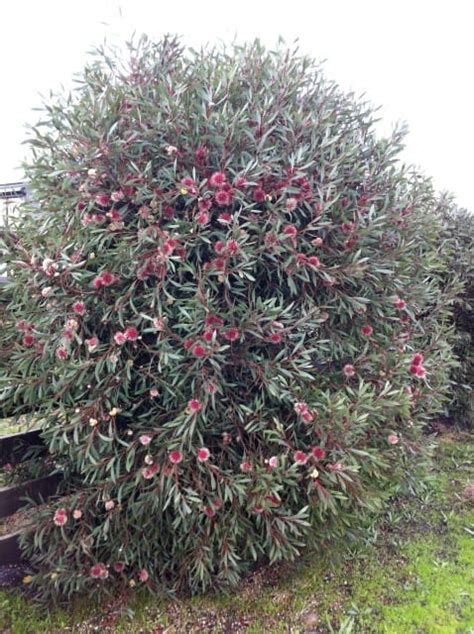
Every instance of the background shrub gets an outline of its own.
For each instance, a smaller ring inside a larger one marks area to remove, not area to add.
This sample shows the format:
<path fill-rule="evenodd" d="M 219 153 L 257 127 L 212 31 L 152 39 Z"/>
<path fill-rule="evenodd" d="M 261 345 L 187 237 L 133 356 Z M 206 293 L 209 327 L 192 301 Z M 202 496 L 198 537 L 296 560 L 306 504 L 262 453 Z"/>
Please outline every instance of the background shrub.
<path fill-rule="evenodd" d="M 452 289 L 440 288 L 446 270 L 440 248 L 439 203 L 428 180 L 397 162 L 405 131 L 397 128 L 389 138 L 376 138 L 372 106 L 340 91 L 310 59 L 282 48 L 270 53 L 257 42 L 228 50 L 184 51 L 170 38 L 155 44 L 143 39 L 125 61 L 105 51 L 87 66 L 74 94 L 52 99 L 29 141 L 35 157 L 27 169 L 33 198 L 4 241 L 13 297 L 2 339 L 12 350 L 8 375 L 3 378 L 5 402 L 19 409 L 27 405 L 42 413 L 48 447 L 68 474 L 60 502 L 39 517 L 37 529 L 23 545 L 38 566 L 35 582 L 42 596 L 108 586 L 112 581 L 198 590 L 235 583 L 254 561 L 295 557 L 306 543 L 323 545 L 338 535 L 350 536 L 360 519 L 378 508 L 385 497 L 399 487 L 413 486 L 427 453 L 421 430 L 434 412 L 441 411 L 451 363 L 448 339 Z"/>
<path fill-rule="evenodd" d="M 445 248 L 449 249 L 450 257 L 446 284 L 460 282 L 463 286 L 456 298 L 453 315 L 455 329 L 454 352 L 459 363 L 453 370 L 451 377 L 453 387 L 447 409 L 449 415 L 457 424 L 474 427 L 474 396 L 472 383 L 474 375 L 474 216 L 466 210 L 458 209 L 450 204 L 444 215 L 445 231 L 444 242 Z"/>

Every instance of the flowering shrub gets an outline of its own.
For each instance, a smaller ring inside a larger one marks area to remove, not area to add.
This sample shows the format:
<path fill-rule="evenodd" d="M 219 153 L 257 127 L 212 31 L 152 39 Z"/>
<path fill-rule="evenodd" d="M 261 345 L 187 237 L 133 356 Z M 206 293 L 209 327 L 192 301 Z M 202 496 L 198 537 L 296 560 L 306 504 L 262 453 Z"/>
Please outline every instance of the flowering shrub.
<path fill-rule="evenodd" d="M 52 453 L 70 471 L 58 506 L 42 512 L 24 547 L 38 567 L 36 582 L 42 595 L 105 587 L 113 581 L 156 588 L 167 586 L 195 591 L 235 583 L 252 562 L 296 557 L 304 545 L 343 535 L 397 486 L 409 486 L 425 454 L 421 430 L 431 414 L 440 410 L 451 358 L 446 335 L 450 303 L 439 289 L 442 270 L 435 196 L 429 181 L 395 163 L 404 137 L 401 129 L 385 140 L 374 136 L 372 108 L 328 82 L 313 61 L 282 49 L 270 54 L 257 43 L 230 51 L 183 52 L 175 41 L 166 39 L 154 45 L 142 40 L 126 62 L 105 56 L 87 67 L 76 94 L 51 102 L 30 143 L 35 156 L 27 170 L 34 197 L 4 242 L 13 298 L 2 338 L 13 349 L 4 391 L 9 406 L 36 408 L 45 420 L 44 436 Z"/>

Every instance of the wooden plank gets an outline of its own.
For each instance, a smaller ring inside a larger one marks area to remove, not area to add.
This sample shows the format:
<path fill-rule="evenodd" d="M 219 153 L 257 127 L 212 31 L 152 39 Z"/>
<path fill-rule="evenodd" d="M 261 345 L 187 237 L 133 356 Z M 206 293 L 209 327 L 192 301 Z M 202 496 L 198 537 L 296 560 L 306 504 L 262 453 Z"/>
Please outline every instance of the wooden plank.
<path fill-rule="evenodd" d="M 0 518 L 6 517 L 14 513 L 28 502 L 21 498 L 27 497 L 32 499 L 36 502 L 47 499 L 57 492 L 58 486 L 63 477 L 61 473 L 56 473 L 22 483 L 16 486 L 0 487 Z"/>
<path fill-rule="evenodd" d="M 35 445 L 40 446 L 44 445 L 44 444 L 41 438 L 41 430 L 33 430 L 25 432 L 21 432 L 4 436 L 0 436 L 0 466 L 2 466 L 9 463 L 13 465 L 21 462 L 25 459 L 23 457 L 27 448 Z M 44 449 L 46 452 L 46 447 Z"/>

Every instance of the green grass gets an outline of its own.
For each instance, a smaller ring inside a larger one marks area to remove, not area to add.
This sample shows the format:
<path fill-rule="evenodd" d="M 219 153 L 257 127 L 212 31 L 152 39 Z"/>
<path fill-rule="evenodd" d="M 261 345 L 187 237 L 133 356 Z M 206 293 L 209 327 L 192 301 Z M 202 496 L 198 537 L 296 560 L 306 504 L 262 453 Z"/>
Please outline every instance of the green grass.
<path fill-rule="evenodd" d="M 242 583 L 238 591 L 231 594 L 179 600 L 151 597 L 143 593 L 134 593 L 127 602 L 123 596 L 99 606 L 98 599 L 92 604 L 79 601 L 67 610 L 56 610 L 47 615 L 42 610 L 36 610 L 22 598 L 8 593 L 0 593 L 0 621 L 5 629 L 0 631 L 15 634 L 45 632 L 158 633 L 164 629 L 168 632 L 237 632 L 272 633 L 285 632 L 427 634 L 474 634 L 474 503 L 462 497 L 465 484 L 474 482 L 474 437 L 467 434 L 454 436 L 448 434 L 441 439 L 429 485 L 419 497 L 395 500 L 381 522 L 368 528 L 367 541 L 356 550 L 308 556 L 296 563 L 261 569 Z"/>

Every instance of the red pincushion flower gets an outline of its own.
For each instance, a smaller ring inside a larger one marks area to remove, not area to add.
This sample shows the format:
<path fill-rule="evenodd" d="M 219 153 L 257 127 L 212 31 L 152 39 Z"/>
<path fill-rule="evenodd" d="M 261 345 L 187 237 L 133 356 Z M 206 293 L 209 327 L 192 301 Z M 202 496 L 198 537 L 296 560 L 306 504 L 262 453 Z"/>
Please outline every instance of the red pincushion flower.
<path fill-rule="evenodd" d="M 206 516 L 210 518 L 213 518 L 216 514 L 215 510 L 212 507 L 208 506 L 203 509 L 203 511 Z"/>
<path fill-rule="evenodd" d="M 307 411 L 302 414 L 302 418 L 304 422 L 308 424 L 312 422 L 314 420 L 314 416 L 311 412 Z"/>
<path fill-rule="evenodd" d="M 224 322 L 221 318 L 213 314 L 207 314 L 205 320 L 205 325 L 211 327 L 216 327 L 218 328 L 223 326 Z"/>
<path fill-rule="evenodd" d="M 420 353 L 415 353 L 412 359 L 412 365 L 415 366 L 421 366 L 424 360 L 424 356 Z"/>
<path fill-rule="evenodd" d="M 297 235 L 298 231 L 296 227 L 292 225 L 289 225 L 283 228 L 283 233 L 287 236 L 293 238 L 295 238 Z"/>
<path fill-rule="evenodd" d="M 211 454 L 210 453 L 209 449 L 208 449 L 204 447 L 198 450 L 197 454 L 197 458 L 199 462 L 205 462 L 209 459 Z"/>
<path fill-rule="evenodd" d="M 394 299 L 394 305 L 398 310 L 402 310 L 406 308 L 407 305 L 405 301 L 402 299 L 398 297 Z"/>
<path fill-rule="evenodd" d="M 159 472 L 160 468 L 159 464 L 155 463 L 151 465 L 143 468 L 142 471 L 142 475 L 144 479 L 150 479 L 152 478 Z"/>
<path fill-rule="evenodd" d="M 66 349 L 62 347 L 59 347 L 56 351 L 56 357 L 60 360 L 64 360 L 68 358 L 68 353 Z"/>
<path fill-rule="evenodd" d="M 119 345 L 123 345 L 127 340 L 125 333 L 121 332 L 116 332 L 113 337 L 116 344 Z"/>
<path fill-rule="evenodd" d="M 361 329 L 361 334 L 366 337 L 370 337 L 373 333 L 373 327 L 369 325 L 364 325 Z"/>
<path fill-rule="evenodd" d="M 81 316 L 85 314 L 86 310 L 85 304 L 83 302 L 77 301 L 72 305 L 72 309 L 74 313 Z"/>
<path fill-rule="evenodd" d="M 172 464 L 176 465 L 182 462 L 183 458 L 183 454 L 180 451 L 176 450 L 175 451 L 171 451 L 168 455 L 169 459 Z"/>
<path fill-rule="evenodd" d="M 211 187 L 216 188 L 222 187 L 226 182 L 226 177 L 224 173 L 222 172 L 214 172 L 209 179 L 209 183 Z"/>
<path fill-rule="evenodd" d="M 319 268 L 321 265 L 321 263 L 318 257 L 316 256 L 310 256 L 307 261 L 308 265 L 309 265 L 315 268 Z"/>
<path fill-rule="evenodd" d="M 302 451 L 296 451 L 293 456 L 295 462 L 300 465 L 305 465 L 308 461 L 309 458 L 307 454 Z"/>
<path fill-rule="evenodd" d="M 59 527 L 64 526 L 67 522 L 68 519 L 67 514 L 65 508 L 59 508 L 61 509 L 57 509 L 54 515 L 53 520 L 54 524 Z"/>
<path fill-rule="evenodd" d="M 217 241 L 214 247 L 214 249 L 217 254 L 221 254 L 225 252 L 225 250 L 226 246 L 224 242 L 220 241 Z"/>
<path fill-rule="evenodd" d="M 95 289 L 97 290 L 103 287 L 104 285 L 101 277 L 99 276 L 94 279 L 92 284 L 94 288 Z"/>
<path fill-rule="evenodd" d="M 314 246 L 319 247 L 323 244 L 323 241 L 321 237 L 314 238 L 311 242 Z"/>
<path fill-rule="evenodd" d="M 207 352 L 205 348 L 201 345 L 199 344 L 195 344 L 192 349 L 192 353 L 195 357 L 200 358 L 202 358 L 206 356 Z"/>
<path fill-rule="evenodd" d="M 355 371 L 354 366 L 350 364 L 346 364 L 343 369 L 343 372 L 346 377 L 351 377 L 355 375 Z"/>
<path fill-rule="evenodd" d="M 248 473 L 252 471 L 252 464 L 248 462 L 242 462 L 240 466 L 240 470 L 244 473 Z"/>
<path fill-rule="evenodd" d="M 95 198 L 95 202 L 99 205 L 104 207 L 109 205 L 110 203 L 110 199 L 108 195 L 106 194 L 97 194 Z"/>
<path fill-rule="evenodd" d="M 196 221 L 198 225 L 202 226 L 206 225 L 209 221 L 210 218 L 208 213 L 204 211 L 199 213 L 196 217 Z"/>
<path fill-rule="evenodd" d="M 90 568 L 90 576 L 93 578 L 99 578 L 104 579 L 108 577 L 108 572 L 106 567 L 103 563 L 99 563 L 94 565 Z"/>
<path fill-rule="evenodd" d="M 139 575 L 138 576 L 140 581 L 144 582 L 144 583 L 148 581 L 149 577 L 149 573 L 144 569 L 142 569 L 139 573 Z"/>
<path fill-rule="evenodd" d="M 205 330 L 202 336 L 203 336 L 203 338 L 207 343 L 211 343 L 213 341 L 214 335 L 217 331 L 216 330 L 208 329 L 209 330 Z"/>
<path fill-rule="evenodd" d="M 426 376 L 426 371 L 424 367 L 420 365 L 421 366 L 415 366 L 417 367 L 416 376 L 419 378 L 425 378 Z"/>
<path fill-rule="evenodd" d="M 399 438 L 398 436 L 394 434 L 390 434 L 387 438 L 388 443 L 392 445 L 395 445 L 399 443 Z"/>
<path fill-rule="evenodd" d="M 326 455 L 326 451 L 323 449 L 319 447 L 313 447 L 311 451 L 312 455 L 316 460 L 320 460 L 324 459 Z"/>
<path fill-rule="evenodd" d="M 232 196 L 230 192 L 223 189 L 216 193 L 214 198 L 216 203 L 221 206 L 227 206 L 231 204 L 232 200 Z"/>
<path fill-rule="evenodd" d="M 297 266 L 303 266 L 307 264 L 308 262 L 307 257 L 306 255 L 302 253 L 298 253 L 296 256 L 296 260 Z"/>
<path fill-rule="evenodd" d="M 122 200 L 124 197 L 124 193 L 122 190 L 118 190 L 111 193 L 111 200 L 114 202 L 118 202 Z"/>
<path fill-rule="evenodd" d="M 221 257 L 219 257 L 212 260 L 212 264 L 214 268 L 218 271 L 224 271 L 226 267 L 226 262 L 225 258 Z"/>
<path fill-rule="evenodd" d="M 99 341 L 97 337 L 93 337 L 89 339 L 84 340 L 87 347 L 89 352 L 90 352 L 94 351 L 97 347 L 99 343 Z"/>
<path fill-rule="evenodd" d="M 282 339 L 282 334 L 280 333 L 272 333 L 269 338 L 269 341 L 274 344 L 278 344 L 281 343 Z"/>
<path fill-rule="evenodd" d="M 241 336 L 240 331 L 236 328 L 231 328 L 224 332 L 223 333 L 223 337 L 227 340 L 231 342 L 237 341 Z"/>
<path fill-rule="evenodd" d="M 113 564 L 113 568 L 115 572 L 120 573 L 125 569 L 125 564 L 121 562 L 117 562 Z"/>
<path fill-rule="evenodd" d="M 135 327 L 129 326 L 131 327 L 127 327 L 124 333 L 126 340 L 131 341 L 135 341 L 138 339 L 139 335 L 138 331 Z"/>
<path fill-rule="evenodd" d="M 115 277 L 112 273 L 105 271 L 100 274 L 100 278 L 104 286 L 109 286 L 113 285 L 115 281 Z"/>
<path fill-rule="evenodd" d="M 188 403 L 188 407 L 187 408 L 189 413 L 193 414 L 197 414 L 201 411 L 203 406 L 202 405 L 199 400 L 195 399 L 191 399 Z"/>
<path fill-rule="evenodd" d="M 255 202 L 260 203 L 264 202 L 266 197 L 265 191 L 260 188 L 258 188 L 254 190 L 253 194 L 253 198 Z"/>
<path fill-rule="evenodd" d="M 296 402 L 294 405 L 294 410 L 297 414 L 301 415 L 307 412 L 308 410 L 308 405 L 304 402 Z"/>
<path fill-rule="evenodd" d="M 218 222 L 220 222 L 222 224 L 229 224 L 231 223 L 233 218 L 231 214 L 227 213 L 221 213 L 218 217 Z"/>
<path fill-rule="evenodd" d="M 194 185 L 195 184 L 193 179 L 189 177 L 184 177 L 186 178 L 181 179 L 181 184 L 185 187 L 193 187 Z"/>
<path fill-rule="evenodd" d="M 37 339 L 32 335 L 27 333 L 27 334 L 24 335 L 22 341 L 24 346 L 29 347 L 35 346 L 34 345 Z"/>
<path fill-rule="evenodd" d="M 239 252 L 240 248 L 238 242 L 232 239 L 227 241 L 226 246 L 226 252 L 229 256 L 233 256 L 237 254 Z"/>
<path fill-rule="evenodd" d="M 143 446 L 147 446 L 151 443 L 152 439 L 152 437 L 151 436 L 147 434 L 144 434 L 139 437 L 139 441 Z"/>

